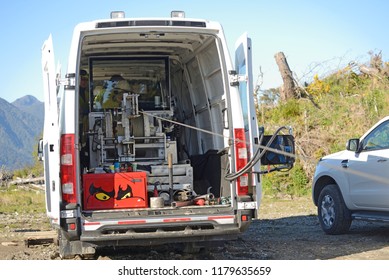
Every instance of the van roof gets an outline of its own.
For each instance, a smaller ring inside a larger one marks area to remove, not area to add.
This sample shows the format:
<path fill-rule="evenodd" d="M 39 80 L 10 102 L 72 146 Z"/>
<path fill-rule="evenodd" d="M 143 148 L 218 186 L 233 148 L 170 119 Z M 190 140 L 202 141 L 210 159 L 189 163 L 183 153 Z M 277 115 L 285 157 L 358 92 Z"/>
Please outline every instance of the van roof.
<path fill-rule="evenodd" d="M 84 22 L 79 24 L 78 27 L 80 31 L 87 30 L 95 29 L 129 27 L 188 27 L 199 28 L 214 29 L 218 30 L 221 29 L 220 23 L 214 21 L 210 21 L 205 19 L 192 18 L 172 17 L 143 17 L 129 18 L 123 17 L 125 18 L 110 18 L 94 20 L 89 22 Z"/>

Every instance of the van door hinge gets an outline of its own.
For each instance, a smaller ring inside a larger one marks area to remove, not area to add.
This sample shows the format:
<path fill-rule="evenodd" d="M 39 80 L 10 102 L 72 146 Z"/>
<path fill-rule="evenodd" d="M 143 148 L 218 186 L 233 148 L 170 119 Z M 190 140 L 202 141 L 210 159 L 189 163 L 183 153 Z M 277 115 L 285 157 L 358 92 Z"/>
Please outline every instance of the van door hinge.
<path fill-rule="evenodd" d="M 59 84 L 64 86 L 65 90 L 74 90 L 75 88 L 76 77 L 75 73 L 65 74 L 65 79 L 59 79 Z"/>
<path fill-rule="evenodd" d="M 238 75 L 236 71 L 234 70 L 230 70 L 229 73 L 230 77 L 229 75 L 230 85 L 233 86 L 239 86 L 239 83 L 242 82 L 247 82 L 248 80 L 248 76 L 246 75 Z"/>

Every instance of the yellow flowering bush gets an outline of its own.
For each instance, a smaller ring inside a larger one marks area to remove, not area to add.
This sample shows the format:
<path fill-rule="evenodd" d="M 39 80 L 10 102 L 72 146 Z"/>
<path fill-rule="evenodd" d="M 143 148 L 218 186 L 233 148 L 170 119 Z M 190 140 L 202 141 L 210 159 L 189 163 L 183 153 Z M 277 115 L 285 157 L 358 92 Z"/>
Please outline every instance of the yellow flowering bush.
<path fill-rule="evenodd" d="M 330 92 L 330 85 L 322 80 L 320 78 L 319 80 L 318 74 L 315 74 L 313 78 L 313 82 L 312 83 L 308 85 L 306 89 L 309 94 L 315 96 L 320 96 L 321 94 Z"/>

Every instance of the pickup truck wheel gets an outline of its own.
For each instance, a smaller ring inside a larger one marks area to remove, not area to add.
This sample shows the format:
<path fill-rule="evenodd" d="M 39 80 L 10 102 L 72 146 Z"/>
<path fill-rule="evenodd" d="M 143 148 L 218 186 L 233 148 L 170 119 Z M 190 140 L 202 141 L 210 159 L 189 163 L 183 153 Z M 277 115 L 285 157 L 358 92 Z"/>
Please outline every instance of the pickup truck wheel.
<path fill-rule="evenodd" d="M 348 232 L 351 225 L 351 216 L 347 208 L 344 203 L 343 199 L 337 185 L 328 185 L 324 187 L 319 196 L 318 203 L 318 217 L 322 228 L 325 233 L 330 234 L 340 234 Z"/>

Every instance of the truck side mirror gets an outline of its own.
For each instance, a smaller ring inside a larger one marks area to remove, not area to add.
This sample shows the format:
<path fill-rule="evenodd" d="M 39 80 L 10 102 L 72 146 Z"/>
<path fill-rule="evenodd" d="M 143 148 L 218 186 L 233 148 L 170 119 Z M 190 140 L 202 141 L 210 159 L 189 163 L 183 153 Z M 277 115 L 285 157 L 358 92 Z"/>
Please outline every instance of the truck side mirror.
<path fill-rule="evenodd" d="M 350 139 L 347 141 L 346 148 L 349 151 L 355 152 L 358 152 L 359 148 L 359 139 Z"/>
<path fill-rule="evenodd" d="M 40 139 L 38 143 L 37 152 L 38 156 L 38 160 L 41 161 L 43 161 L 43 139 Z"/>

